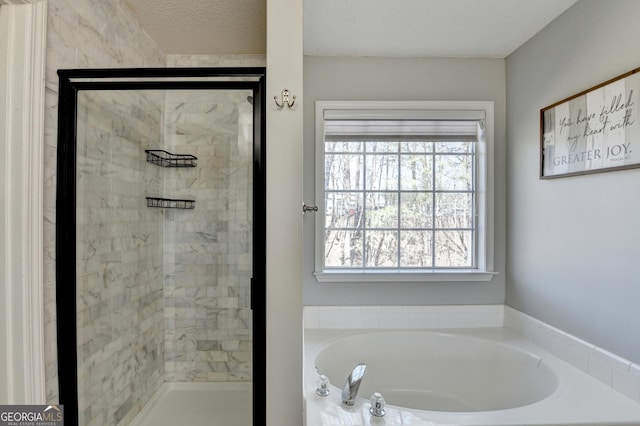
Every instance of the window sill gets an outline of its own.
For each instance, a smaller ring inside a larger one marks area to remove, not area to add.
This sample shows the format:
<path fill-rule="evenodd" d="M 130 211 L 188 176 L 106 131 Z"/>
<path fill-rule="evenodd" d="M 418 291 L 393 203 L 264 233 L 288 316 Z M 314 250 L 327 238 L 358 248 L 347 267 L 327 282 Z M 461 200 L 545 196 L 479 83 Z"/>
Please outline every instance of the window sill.
<path fill-rule="evenodd" d="M 484 282 L 489 281 L 499 273 L 492 272 L 473 270 L 420 271 L 411 270 L 405 271 L 383 271 L 357 270 L 349 271 L 342 270 L 338 271 L 327 271 L 313 273 L 317 281 L 321 282 L 474 282 Z"/>

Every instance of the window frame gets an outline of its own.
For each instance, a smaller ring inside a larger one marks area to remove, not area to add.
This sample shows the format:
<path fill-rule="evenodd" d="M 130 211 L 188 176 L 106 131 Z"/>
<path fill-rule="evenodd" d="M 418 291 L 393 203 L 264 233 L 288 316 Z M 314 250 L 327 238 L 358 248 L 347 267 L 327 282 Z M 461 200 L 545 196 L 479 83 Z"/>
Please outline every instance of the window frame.
<path fill-rule="evenodd" d="M 476 182 L 476 244 L 474 248 L 475 267 L 462 269 L 355 269 L 324 268 L 324 250 L 325 214 L 321 213 L 315 215 L 314 276 L 318 282 L 420 282 L 442 281 L 449 282 L 490 281 L 495 274 L 494 269 L 494 194 L 493 155 L 494 105 L 492 101 L 316 101 L 315 110 L 315 196 L 318 212 L 324 212 L 325 135 L 324 124 L 325 110 L 343 110 L 347 114 L 363 111 L 375 116 L 377 111 L 387 110 L 394 114 L 406 114 L 406 118 L 427 115 L 436 119 L 444 116 L 465 119 L 470 112 L 484 112 L 482 136 L 478 142 L 475 150 L 476 172 L 475 178 Z"/>

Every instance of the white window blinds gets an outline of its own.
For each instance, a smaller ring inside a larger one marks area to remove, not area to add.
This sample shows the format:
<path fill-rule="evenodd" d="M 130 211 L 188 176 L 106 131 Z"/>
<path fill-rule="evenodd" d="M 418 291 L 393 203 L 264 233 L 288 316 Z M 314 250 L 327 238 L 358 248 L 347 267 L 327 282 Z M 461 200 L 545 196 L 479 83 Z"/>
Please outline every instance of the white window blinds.
<path fill-rule="evenodd" d="M 420 140 L 470 142 L 476 141 L 480 126 L 485 117 L 485 112 L 472 110 L 458 111 L 404 110 L 335 110 L 324 110 L 324 131 L 325 141 L 346 140 L 382 140 L 390 138 L 397 140 Z"/>

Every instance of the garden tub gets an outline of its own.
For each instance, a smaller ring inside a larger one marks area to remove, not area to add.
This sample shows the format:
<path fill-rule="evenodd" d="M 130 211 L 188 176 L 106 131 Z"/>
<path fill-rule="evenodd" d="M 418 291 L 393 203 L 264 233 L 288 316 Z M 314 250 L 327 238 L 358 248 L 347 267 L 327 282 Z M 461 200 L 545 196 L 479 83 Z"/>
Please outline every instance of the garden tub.
<path fill-rule="evenodd" d="M 588 375 L 544 351 L 505 327 L 443 330 L 332 330 L 314 329 L 305 331 L 305 351 L 304 382 L 306 426 L 383 424 L 388 425 L 562 425 L 640 425 L 640 404 L 614 391 Z M 341 390 L 350 372 L 359 362 L 367 365 L 354 406 L 342 404 Z M 371 415 L 369 398 L 376 391 L 386 400 L 385 415 L 380 418 Z M 316 394 L 319 374 L 327 376 L 330 381 L 328 397 Z"/>

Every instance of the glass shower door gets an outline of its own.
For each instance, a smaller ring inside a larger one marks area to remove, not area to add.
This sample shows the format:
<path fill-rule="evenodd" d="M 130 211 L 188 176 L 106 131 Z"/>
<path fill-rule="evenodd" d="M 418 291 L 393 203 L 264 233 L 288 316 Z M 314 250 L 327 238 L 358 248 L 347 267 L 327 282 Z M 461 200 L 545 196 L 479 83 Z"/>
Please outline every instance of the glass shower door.
<path fill-rule="evenodd" d="M 256 163 L 254 89 L 196 89 L 172 90 L 79 90 L 77 96 L 75 187 L 75 242 L 76 332 L 78 425 L 177 424 L 170 417 L 178 405 L 182 424 L 223 424 L 252 425 L 253 341 L 252 280 L 255 276 L 255 177 Z M 159 398 L 151 408 L 147 402 Z M 193 422 L 183 416 L 193 415 Z"/>

